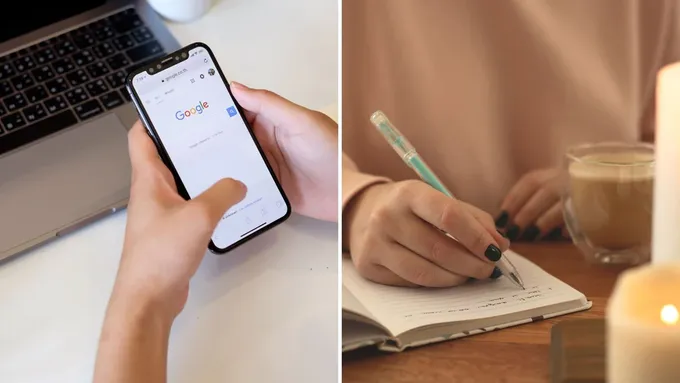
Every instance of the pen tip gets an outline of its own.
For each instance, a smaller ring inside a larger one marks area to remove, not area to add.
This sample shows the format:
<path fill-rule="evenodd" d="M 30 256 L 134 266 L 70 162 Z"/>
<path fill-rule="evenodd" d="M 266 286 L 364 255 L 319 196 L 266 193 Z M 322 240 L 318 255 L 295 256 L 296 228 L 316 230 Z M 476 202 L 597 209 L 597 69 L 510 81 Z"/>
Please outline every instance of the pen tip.
<path fill-rule="evenodd" d="M 524 287 L 523 284 L 517 276 L 516 274 L 511 272 L 510 275 L 511 279 L 518 285 L 522 287 Z"/>

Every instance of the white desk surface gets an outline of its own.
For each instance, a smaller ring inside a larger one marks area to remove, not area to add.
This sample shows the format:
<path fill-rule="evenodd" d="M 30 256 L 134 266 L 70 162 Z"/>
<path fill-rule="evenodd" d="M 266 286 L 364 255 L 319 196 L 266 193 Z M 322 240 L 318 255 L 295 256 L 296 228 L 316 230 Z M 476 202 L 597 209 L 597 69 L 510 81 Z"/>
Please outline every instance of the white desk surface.
<path fill-rule="evenodd" d="M 192 283 L 189 301 L 173 327 L 169 355 L 169 382 L 337 382 L 338 369 L 337 290 L 338 286 L 337 225 L 294 216 L 286 223 L 224 256 L 207 255 Z M 50 244 L 0 265 L 0 382 L 86 382 L 91 380 L 98 338 L 106 304 L 113 284 L 122 245 L 126 215 L 123 211 Z M 200 40 L 212 47 L 228 78 L 254 86 L 268 88 L 310 108 L 323 109 L 330 105 L 332 117 L 337 100 L 337 0 L 220 0 L 202 19 L 186 25 L 168 24 L 181 44 Z"/>

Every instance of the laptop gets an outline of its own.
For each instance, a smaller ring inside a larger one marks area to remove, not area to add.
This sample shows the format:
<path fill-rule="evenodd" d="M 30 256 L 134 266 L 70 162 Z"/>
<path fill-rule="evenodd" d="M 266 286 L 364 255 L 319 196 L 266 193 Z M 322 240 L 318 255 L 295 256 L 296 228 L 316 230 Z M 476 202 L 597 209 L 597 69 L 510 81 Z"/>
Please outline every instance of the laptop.
<path fill-rule="evenodd" d="M 0 31 L 0 260 L 7 258 L 69 233 L 84 225 L 125 207 L 129 198 L 130 166 L 127 151 L 127 131 L 138 117 L 123 84 L 127 73 L 138 66 L 146 64 L 180 47 L 160 18 L 144 1 L 126 0 L 73 0 L 56 2 L 40 0 L 29 1 L 24 11 L 7 15 Z"/>

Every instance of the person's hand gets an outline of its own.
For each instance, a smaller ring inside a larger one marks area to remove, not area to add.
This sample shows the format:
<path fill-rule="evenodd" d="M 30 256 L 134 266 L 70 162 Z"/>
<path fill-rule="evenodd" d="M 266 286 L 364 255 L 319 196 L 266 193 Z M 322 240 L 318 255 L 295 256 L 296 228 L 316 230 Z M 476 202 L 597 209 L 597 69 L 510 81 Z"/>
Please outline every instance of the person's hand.
<path fill-rule="evenodd" d="M 501 274 L 494 264 L 508 247 L 508 241 L 496 231 L 492 216 L 466 203 L 450 198 L 421 181 L 406 181 L 373 185 L 354 198 L 346 208 L 343 235 L 349 235 L 348 242 L 351 257 L 359 273 L 364 277 L 375 282 L 389 285 L 408 286 L 443 287 L 459 285 L 471 278 L 483 279 L 491 277 L 498 278 Z M 443 231 L 456 238 L 459 242 L 445 235 Z"/>
<path fill-rule="evenodd" d="M 138 120 L 130 131 L 128 137 L 132 176 L 125 237 L 120 264 L 102 327 L 93 378 L 94 382 L 166 382 L 168 338 L 173 321 L 183 308 L 187 300 L 190 280 L 195 273 L 205 253 L 212 234 L 220 219 L 231 206 L 244 198 L 247 189 L 241 182 L 230 179 L 222 179 L 193 199 L 186 201 L 177 192 L 172 174 L 159 158 L 156 147 Z"/>
<path fill-rule="evenodd" d="M 197 197 L 187 201 L 178 194 L 172 174 L 159 158 L 156 148 L 141 123 L 137 121 L 129 133 L 129 151 L 132 168 L 131 188 L 123 252 L 112 299 L 141 300 L 143 304 L 152 303 L 171 315 L 178 315 L 186 302 L 190 278 L 194 275 L 205 253 L 212 234 L 220 219 L 230 207 L 244 198 L 246 191 L 245 185 L 233 179 L 220 180 Z"/>
<path fill-rule="evenodd" d="M 300 214 L 319 219 L 333 221 L 337 221 L 338 181 L 338 135 L 337 124 L 330 118 L 322 113 L 310 110 L 289 101 L 267 90 L 251 89 L 232 81 L 231 86 L 233 94 L 244 110 L 258 140 L 291 203 L 293 210 Z"/>
<path fill-rule="evenodd" d="M 560 170 L 555 168 L 549 168 L 530 172 L 524 175 L 511 189 L 503 201 L 501 208 L 502 212 L 496 221 L 496 226 L 505 231 L 506 235 L 511 241 L 518 240 L 531 241 L 543 238 L 548 239 L 558 239 L 562 237 L 564 229 L 563 216 L 563 205 L 561 201 L 561 195 L 563 184 Z"/>

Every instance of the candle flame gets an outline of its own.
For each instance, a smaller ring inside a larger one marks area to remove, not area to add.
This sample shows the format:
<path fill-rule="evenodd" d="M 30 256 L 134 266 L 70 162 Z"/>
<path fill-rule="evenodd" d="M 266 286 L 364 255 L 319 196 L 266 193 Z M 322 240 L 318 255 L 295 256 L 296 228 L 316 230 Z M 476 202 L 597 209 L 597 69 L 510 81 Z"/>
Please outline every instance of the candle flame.
<path fill-rule="evenodd" d="M 664 305 L 661 311 L 661 318 L 662 322 L 668 325 L 673 325 L 677 324 L 677 323 L 680 318 L 680 314 L 675 306 L 671 304 L 666 304 L 668 305 Z"/>

